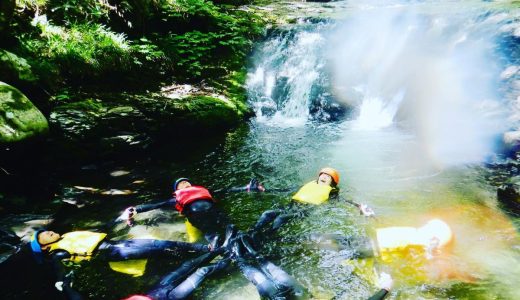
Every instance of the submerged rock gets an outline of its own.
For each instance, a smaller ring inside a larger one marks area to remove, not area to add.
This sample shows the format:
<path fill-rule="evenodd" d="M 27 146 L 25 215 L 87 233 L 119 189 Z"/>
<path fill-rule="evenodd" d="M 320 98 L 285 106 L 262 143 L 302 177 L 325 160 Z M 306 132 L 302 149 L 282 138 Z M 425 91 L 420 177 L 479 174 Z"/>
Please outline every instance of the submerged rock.
<path fill-rule="evenodd" d="M 49 129 L 48 122 L 42 113 L 32 104 L 30 100 L 17 89 L 5 83 L 0 82 L 0 142 L 9 143 L 19 142 L 27 139 L 47 133 Z"/>

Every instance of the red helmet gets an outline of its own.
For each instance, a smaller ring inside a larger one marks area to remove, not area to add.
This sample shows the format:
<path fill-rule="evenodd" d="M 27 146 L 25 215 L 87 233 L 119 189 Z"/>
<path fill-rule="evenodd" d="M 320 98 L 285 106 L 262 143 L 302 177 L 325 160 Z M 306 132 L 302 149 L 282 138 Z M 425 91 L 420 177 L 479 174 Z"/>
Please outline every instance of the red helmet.
<path fill-rule="evenodd" d="M 318 176 L 324 173 L 332 177 L 333 180 L 336 185 L 339 184 L 339 180 L 340 178 L 339 173 L 338 171 L 334 169 L 329 167 L 324 167 L 326 168 L 322 168 L 319 172 L 319 174 Z"/>

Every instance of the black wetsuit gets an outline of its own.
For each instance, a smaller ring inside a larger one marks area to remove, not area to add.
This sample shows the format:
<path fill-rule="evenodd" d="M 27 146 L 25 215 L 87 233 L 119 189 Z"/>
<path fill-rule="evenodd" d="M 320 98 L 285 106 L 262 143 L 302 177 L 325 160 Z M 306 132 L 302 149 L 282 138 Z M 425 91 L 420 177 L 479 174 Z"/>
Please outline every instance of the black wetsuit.
<path fill-rule="evenodd" d="M 309 204 L 299 203 L 293 200 L 292 200 L 286 208 L 282 209 L 278 209 L 268 210 L 262 213 L 262 214 L 253 228 L 253 232 L 258 232 L 262 230 L 267 231 L 263 234 L 268 234 L 279 229 L 283 225 L 289 221 L 295 218 L 299 218 L 307 216 L 309 212 L 314 206 L 313 204 Z M 295 192 L 299 189 L 275 189 L 265 190 L 265 192 Z M 339 199 L 338 189 L 334 189 L 330 194 L 329 199 Z M 271 223 L 270 227 L 267 226 Z"/>
<path fill-rule="evenodd" d="M 193 253 L 201 253 L 209 251 L 207 245 L 190 243 L 175 241 L 144 239 L 137 239 L 133 240 L 111 241 L 102 241 L 94 254 L 108 261 L 119 261 L 131 259 L 136 259 L 160 256 L 179 256 L 188 252 Z M 65 268 L 62 261 L 74 257 L 70 253 L 64 250 L 57 250 L 45 255 L 47 259 L 51 261 L 57 282 L 64 282 L 63 287 L 63 291 L 69 299 L 81 299 L 81 295 L 71 288 L 70 281 L 67 277 Z"/>
<path fill-rule="evenodd" d="M 202 283 L 205 278 L 214 273 L 225 269 L 232 264 L 236 265 L 244 276 L 252 283 L 253 283 L 262 297 L 270 299 L 284 299 L 303 294 L 303 290 L 295 280 L 283 270 L 257 253 L 249 243 L 244 235 L 232 237 L 228 236 L 225 242 L 227 244 L 226 249 L 221 249 L 187 261 L 174 271 L 163 278 L 160 283 L 151 291 L 147 293 L 148 297 L 158 300 L 170 300 L 183 299 L 187 297 Z M 209 262 L 219 254 L 223 255 L 224 258 L 216 262 L 206 266 L 201 266 Z"/>
<path fill-rule="evenodd" d="M 203 232 L 209 243 L 216 237 L 223 234 L 226 227 L 230 222 L 226 215 L 219 209 L 217 208 L 215 203 L 209 200 L 201 199 L 188 204 L 184 209 L 183 213 L 191 224 Z M 150 204 L 143 204 L 135 207 L 138 213 L 160 208 L 175 208 L 176 200 L 173 198 L 166 201 Z"/>

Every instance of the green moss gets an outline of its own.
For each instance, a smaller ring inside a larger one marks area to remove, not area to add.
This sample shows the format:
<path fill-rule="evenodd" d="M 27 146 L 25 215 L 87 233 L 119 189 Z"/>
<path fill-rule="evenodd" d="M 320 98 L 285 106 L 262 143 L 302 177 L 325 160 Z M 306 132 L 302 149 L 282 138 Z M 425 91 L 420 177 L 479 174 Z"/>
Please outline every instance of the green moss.
<path fill-rule="evenodd" d="M 179 108 L 184 111 L 184 115 L 180 118 L 195 124 L 205 126 L 215 126 L 219 127 L 224 126 L 229 126 L 237 123 L 240 119 L 237 107 L 233 102 L 207 96 L 192 96 L 192 97 L 183 98 Z"/>
<path fill-rule="evenodd" d="M 20 91 L 13 87 L 4 83 L 0 82 L 0 142 L 10 143 L 24 140 L 47 132 L 48 130 L 48 124 L 46 119 L 43 115 Z"/>
<path fill-rule="evenodd" d="M 89 112 L 98 112 L 105 111 L 106 109 L 103 105 L 101 101 L 93 99 L 87 99 L 82 101 L 74 102 L 62 105 L 58 108 L 61 110 L 77 110 Z"/>
<path fill-rule="evenodd" d="M 31 67 L 28 63 L 26 59 L 20 57 L 15 54 L 5 50 L 0 49 L 0 77 L 6 80 L 18 80 L 32 82 L 37 80 L 37 77 L 33 73 Z"/>

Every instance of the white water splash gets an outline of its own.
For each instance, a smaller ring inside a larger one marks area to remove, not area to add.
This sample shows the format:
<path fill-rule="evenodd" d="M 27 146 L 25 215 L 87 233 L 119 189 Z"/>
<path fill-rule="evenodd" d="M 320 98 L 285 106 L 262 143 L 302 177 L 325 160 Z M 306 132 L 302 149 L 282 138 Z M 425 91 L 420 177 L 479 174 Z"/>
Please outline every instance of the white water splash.
<path fill-rule="evenodd" d="M 285 32 L 266 42 L 257 53 L 258 62 L 255 70 L 248 74 L 247 83 L 250 99 L 254 99 L 253 103 L 259 122 L 272 122 L 276 125 L 289 126 L 301 126 L 308 120 L 312 89 L 323 70 L 324 64 L 322 48 L 327 42 L 319 30 L 307 30 L 303 29 L 295 33 Z"/>
<path fill-rule="evenodd" d="M 393 97 L 392 101 L 388 102 L 380 97 L 372 97 L 368 96 L 363 99 L 360 109 L 359 117 L 354 121 L 353 128 L 355 130 L 376 130 L 388 127 L 393 124 L 394 117 L 404 96 L 404 92 L 403 90 Z"/>
<path fill-rule="evenodd" d="M 482 161 L 492 150 L 496 136 L 504 129 L 506 122 L 498 94 L 499 65 L 493 57 L 494 39 L 499 27 L 478 19 L 478 15 L 466 13 L 454 14 L 433 14 L 419 13 L 413 8 L 394 8 L 361 12 L 345 22 L 332 37 L 329 55 L 332 59 L 331 67 L 333 72 L 336 97 L 347 104 L 359 107 L 359 114 L 354 123 L 353 129 L 376 130 L 389 126 L 395 121 L 416 134 L 419 144 L 417 155 L 439 166 L 469 163 Z"/>

